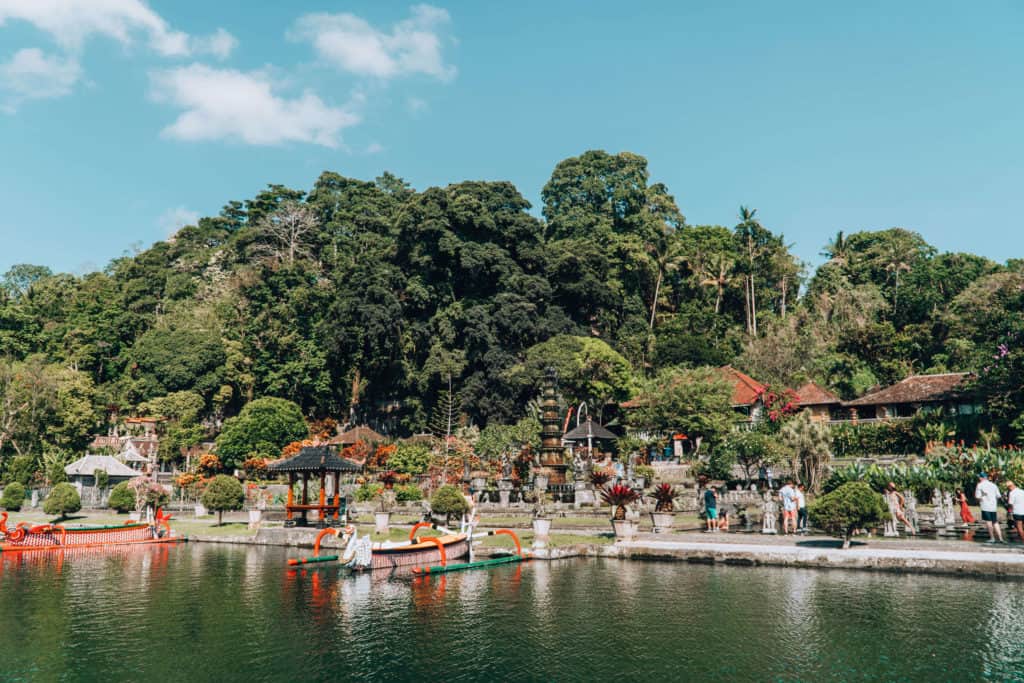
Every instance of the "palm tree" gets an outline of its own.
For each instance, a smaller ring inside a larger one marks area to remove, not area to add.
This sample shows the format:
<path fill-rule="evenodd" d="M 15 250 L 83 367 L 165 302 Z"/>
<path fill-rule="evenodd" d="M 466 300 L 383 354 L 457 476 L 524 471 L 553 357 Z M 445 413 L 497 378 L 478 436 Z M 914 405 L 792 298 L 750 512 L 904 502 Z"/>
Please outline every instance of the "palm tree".
<path fill-rule="evenodd" d="M 779 433 L 783 443 L 792 453 L 793 470 L 806 485 L 809 490 L 815 493 L 819 492 L 823 477 L 825 467 L 831 458 L 829 429 L 827 425 L 812 420 L 809 412 L 805 410 L 786 424 Z"/>
<path fill-rule="evenodd" d="M 844 233 L 841 229 L 836 235 L 825 247 L 821 254 L 829 258 L 829 262 L 839 265 L 846 265 L 849 255 L 849 240 L 845 237 Z"/>
<path fill-rule="evenodd" d="M 723 254 L 717 254 L 712 261 L 703 263 L 700 284 L 704 286 L 714 286 L 716 289 L 715 314 L 719 313 L 726 286 L 735 282 L 732 273 L 734 261 Z"/>
<path fill-rule="evenodd" d="M 657 307 L 660 294 L 660 290 L 664 277 L 670 273 L 676 271 L 685 260 L 681 242 L 675 230 L 666 230 L 660 243 L 646 245 L 656 271 L 656 281 L 652 299 L 649 326 L 649 330 L 653 330 Z"/>

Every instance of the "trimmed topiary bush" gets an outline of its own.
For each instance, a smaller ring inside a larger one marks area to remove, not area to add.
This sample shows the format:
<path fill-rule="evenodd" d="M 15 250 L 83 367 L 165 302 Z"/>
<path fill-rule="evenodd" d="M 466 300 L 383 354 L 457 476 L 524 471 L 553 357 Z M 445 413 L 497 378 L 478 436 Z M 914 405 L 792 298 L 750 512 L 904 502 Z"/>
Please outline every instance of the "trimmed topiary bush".
<path fill-rule="evenodd" d="M 5 487 L 2 500 L 0 500 L 0 504 L 8 511 L 19 511 L 23 504 L 26 494 L 26 490 L 24 486 L 17 482 L 12 482 Z"/>
<path fill-rule="evenodd" d="M 68 483 L 61 483 L 54 486 L 44 502 L 43 508 L 45 513 L 49 515 L 56 515 L 59 519 L 63 519 L 71 513 L 78 512 L 81 508 L 81 501 L 78 492 L 74 486 Z"/>
<path fill-rule="evenodd" d="M 843 549 L 849 547 L 854 530 L 876 526 L 890 519 L 890 514 L 882 496 L 871 489 L 869 485 L 862 481 L 854 481 L 842 485 L 833 491 L 823 495 L 809 506 L 809 515 L 811 523 L 831 534 L 843 538 Z"/>
<path fill-rule="evenodd" d="M 409 484 L 407 485 L 396 485 L 394 488 L 396 495 L 396 500 L 399 502 L 413 502 L 423 500 L 423 492 L 419 487 L 413 484 Z"/>
<path fill-rule="evenodd" d="M 124 513 L 135 509 L 136 496 L 134 491 L 131 487 L 128 482 L 121 482 L 113 487 L 108 499 L 108 506 L 120 513 Z"/>
<path fill-rule="evenodd" d="M 439 488 L 433 495 L 430 501 L 431 510 L 432 514 L 446 517 L 449 522 L 453 516 L 460 515 L 468 511 L 469 507 L 468 503 L 459 489 L 451 485 L 446 485 Z"/>
<path fill-rule="evenodd" d="M 218 525 L 222 525 L 222 512 L 228 510 L 241 510 L 243 505 L 245 496 L 243 485 L 236 478 L 226 475 L 217 475 L 206 486 L 201 497 L 202 504 L 208 509 L 218 512 Z"/>

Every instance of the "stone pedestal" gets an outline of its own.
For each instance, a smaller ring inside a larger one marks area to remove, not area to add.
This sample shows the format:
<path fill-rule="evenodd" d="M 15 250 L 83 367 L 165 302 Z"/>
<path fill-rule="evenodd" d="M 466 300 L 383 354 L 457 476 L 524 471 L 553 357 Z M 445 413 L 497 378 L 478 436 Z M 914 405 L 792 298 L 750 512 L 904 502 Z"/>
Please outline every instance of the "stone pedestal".
<path fill-rule="evenodd" d="M 543 549 L 548 547 L 551 522 L 551 519 L 541 518 L 535 518 L 533 521 L 533 529 L 534 533 L 533 546 L 534 549 Z"/>
<path fill-rule="evenodd" d="M 584 504 L 593 505 L 597 505 L 597 498 L 592 484 L 588 481 L 577 481 L 574 485 L 575 490 L 574 507 L 578 509 Z"/>

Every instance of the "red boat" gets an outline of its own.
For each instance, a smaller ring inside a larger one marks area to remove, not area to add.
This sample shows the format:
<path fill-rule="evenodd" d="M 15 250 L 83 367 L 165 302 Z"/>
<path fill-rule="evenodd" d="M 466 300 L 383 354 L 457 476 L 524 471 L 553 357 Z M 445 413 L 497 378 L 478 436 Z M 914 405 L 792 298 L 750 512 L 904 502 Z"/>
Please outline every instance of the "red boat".
<path fill-rule="evenodd" d="M 45 550 L 61 550 L 80 548 L 172 542 L 179 539 L 172 534 L 169 522 L 171 514 L 165 515 L 158 509 L 153 522 L 127 522 L 122 525 L 92 526 L 67 526 L 56 524 L 31 525 L 23 521 L 11 529 L 6 526 L 8 513 L 0 513 L 0 552 L 15 552 Z"/>

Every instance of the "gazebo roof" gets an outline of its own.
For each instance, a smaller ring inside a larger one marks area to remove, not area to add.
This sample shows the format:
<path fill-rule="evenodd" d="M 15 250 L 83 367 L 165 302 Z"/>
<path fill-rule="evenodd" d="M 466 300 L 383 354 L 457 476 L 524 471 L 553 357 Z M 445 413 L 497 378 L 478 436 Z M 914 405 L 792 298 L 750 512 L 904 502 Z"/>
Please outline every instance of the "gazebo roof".
<path fill-rule="evenodd" d="M 562 440 L 585 441 L 589 439 L 615 440 L 620 438 L 599 424 L 593 422 L 589 415 L 586 421 L 562 436 Z"/>
<path fill-rule="evenodd" d="M 342 433 L 327 441 L 331 444 L 350 445 L 362 441 L 370 443 L 385 441 L 387 438 L 380 434 L 368 426 L 357 426 Z"/>
<path fill-rule="evenodd" d="M 287 459 L 274 462 L 268 465 L 268 470 L 272 472 L 317 472 L 321 471 L 342 472 L 358 472 L 363 469 L 359 463 L 340 457 L 331 446 L 312 446 L 302 448 L 297 455 Z"/>
<path fill-rule="evenodd" d="M 139 477 L 139 472 L 132 469 L 112 456 L 87 454 L 87 455 L 67 465 L 64 469 L 67 476 L 92 476 L 97 469 L 106 472 L 108 476 L 121 477 Z"/>

